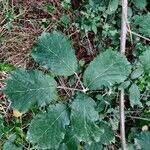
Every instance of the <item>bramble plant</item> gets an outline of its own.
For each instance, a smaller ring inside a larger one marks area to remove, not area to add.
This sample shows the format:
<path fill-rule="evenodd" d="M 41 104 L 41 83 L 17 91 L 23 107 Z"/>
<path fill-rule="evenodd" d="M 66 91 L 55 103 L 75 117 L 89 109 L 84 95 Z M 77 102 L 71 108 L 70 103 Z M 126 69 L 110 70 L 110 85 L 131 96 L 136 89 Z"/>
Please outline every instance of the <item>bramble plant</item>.
<path fill-rule="evenodd" d="M 91 146 L 98 147 L 103 147 L 103 145 L 107 145 L 114 141 L 114 132 L 110 124 L 100 117 L 99 112 L 96 108 L 98 104 L 90 95 L 97 90 L 108 88 L 110 89 L 114 86 L 118 86 L 127 81 L 131 72 L 131 65 L 125 57 L 117 51 L 107 50 L 95 58 L 87 67 L 83 74 L 83 81 L 80 80 L 78 74 L 78 62 L 70 42 L 66 36 L 58 32 L 55 31 L 51 33 L 44 33 L 40 36 L 39 36 L 35 46 L 31 54 L 35 61 L 48 70 L 53 73 L 53 76 L 41 72 L 37 70 L 30 71 L 20 68 L 15 69 L 11 74 L 6 86 L 4 91 L 11 101 L 12 109 L 24 114 L 34 107 L 44 107 L 45 109 L 41 111 L 34 117 L 29 126 L 26 139 L 39 149 L 78 149 L 81 141 L 85 143 L 84 146 L 90 148 Z M 72 89 L 76 91 L 69 102 L 62 102 L 57 91 L 57 88 L 65 89 L 65 87 L 58 86 L 55 77 L 58 76 L 70 77 L 68 76 L 75 76 L 80 82 L 81 88 L 77 89 Z M 140 92 L 136 84 L 134 82 L 130 88 L 130 103 L 133 108 L 135 105 L 142 106 L 140 100 Z M 150 54 L 149 51 L 145 51 L 141 57 L 140 55 L 139 62 L 141 67 L 145 73 L 150 73 L 149 58 Z M 11 142 L 16 138 L 13 135 Z M 141 140 L 138 136 L 137 138 L 137 142 Z M 149 133 L 146 133 L 149 137 Z M 3 146 L 5 147 L 7 143 Z"/>

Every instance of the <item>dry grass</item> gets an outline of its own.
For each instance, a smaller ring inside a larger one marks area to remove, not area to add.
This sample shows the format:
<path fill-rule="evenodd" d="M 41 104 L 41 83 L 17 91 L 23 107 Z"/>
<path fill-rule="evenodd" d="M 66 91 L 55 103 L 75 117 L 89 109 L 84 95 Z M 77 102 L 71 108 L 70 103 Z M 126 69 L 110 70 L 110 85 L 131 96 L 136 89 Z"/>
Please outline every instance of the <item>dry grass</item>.
<path fill-rule="evenodd" d="M 32 1 L 25 0 L 21 1 L 17 0 L 5 0 L 7 1 L 0 0 L 0 63 L 10 64 L 16 67 L 22 67 L 27 69 L 31 69 L 35 66 L 35 62 L 30 58 L 30 55 L 31 49 L 38 35 L 45 31 L 50 31 L 54 26 L 50 25 L 45 29 L 41 24 L 41 23 L 44 18 L 48 19 L 52 22 L 57 22 L 57 18 L 59 15 L 61 10 L 60 7 L 60 3 L 58 0 L 56 1 L 48 1 L 55 7 L 56 11 L 56 14 L 51 15 L 44 10 L 42 3 L 46 1 L 42 1 L 44 0 L 36 1 Z M 11 114 L 9 113 L 10 111 L 10 104 L 8 100 L 4 94 L 0 92 L 0 114 L 3 114 L 7 120 Z M 4 71 L 0 71 L 0 88 L 1 90 L 4 86 L 4 80 L 6 80 L 7 76 L 8 73 Z M 11 11 L 11 15 L 7 18 L 6 14 L 10 14 Z M 8 29 L 9 27 L 10 25 L 10 29 Z"/>
<path fill-rule="evenodd" d="M 27 66 L 30 62 L 29 54 L 32 46 L 36 38 L 43 30 L 39 25 L 37 21 L 38 19 L 38 15 L 40 16 L 38 13 L 36 17 L 35 14 L 33 12 L 34 7 L 32 7 L 29 5 L 25 5 L 24 9 L 23 6 L 16 2 L 12 3 L 14 4 L 10 4 L 8 10 L 6 10 L 6 12 L 1 12 L 2 19 L 0 25 L 0 48 L 1 46 L 0 53 L 0 62 L 7 63 L 11 64 L 17 67 L 22 67 L 27 68 Z M 7 19 L 5 17 L 5 13 L 10 10 L 13 6 L 13 20 Z M 10 24 L 12 26 L 11 29 L 7 29 L 6 26 L 6 25 Z"/>

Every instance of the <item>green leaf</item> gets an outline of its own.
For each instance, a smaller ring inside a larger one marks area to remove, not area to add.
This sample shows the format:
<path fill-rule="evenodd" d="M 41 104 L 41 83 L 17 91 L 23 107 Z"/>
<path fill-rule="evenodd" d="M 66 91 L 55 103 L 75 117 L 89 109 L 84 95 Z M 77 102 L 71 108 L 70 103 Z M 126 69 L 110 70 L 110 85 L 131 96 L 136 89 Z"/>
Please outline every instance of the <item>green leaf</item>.
<path fill-rule="evenodd" d="M 50 13 L 54 14 L 55 12 L 55 8 L 52 4 L 46 3 L 45 2 L 44 7 L 49 13 Z"/>
<path fill-rule="evenodd" d="M 139 9 L 141 9 L 141 10 L 145 8 L 147 4 L 147 1 L 145 0 L 133 0 L 134 5 Z"/>
<path fill-rule="evenodd" d="M 150 148 L 150 132 L 148 131 L 144 131 L 142 132 L 136 136 L 135 141 L 135 145 L 136 145 L 142 150 L 149 150 Z"/>
<path fill-rule="evenodd" d="M 126 81 L 122 83 L 121 84 L 119 87 L 120 90 L 123 89 L 129 88 L 127 87 L 130 85 L 130 81 Z"/>
<path fill-rule="evenodd" d="M 9 81 L 8 79 L 7 84 L 4 90 L 4 92 L 9 98 L 11 100 L 13 109 L 17 110 L 21 112 L 25 112 L 33 106 L 36 105 L 40 106 L 50 102 L 55 98 L 56 94 L 56 87 L 57 85 L 54 79 L 51 77 L 47 75 L 44 75 L 42 72 L 38 71 L 29 71 L 22 69 L 16 69 L 11 75 Z"/>
<path fill-rule="evenodd" d="M 96 35 L 97 33 L 97 26 L 94 24 L 92 24 L 92 30 Z"/>
<path fill-rule="evenodd" d="M 89 0 L 90 7 L 91 5 L 94 9 L 95 8 L 98 6 L 102 7 L 106 7 L 108 5 L 109 1 L 110 0 Z"/>
<path fill-rule="evenodd" d="M 134 24 L 138 29 L 140 33 L 141 34 L 147 37 L 150 37 L 150 13 L 147 13 L 147 15 L 138 16 L 138 15 L 134 17 Z"/>
<path fill-rule="evenodd" d="M 94 7 L 95 6 L 100 3 L 99 2 L 98 0 L 89 0 L 89 4 Z"/>
<path fill-rule="evenodd" d="M 16 138 L 16 136 L 17 135 L 13 134 L 9 136 L 8 140 L 4 143 L 3 148 L 3 150 L 22 150 L 22 147 L 20 146 L 17 147 L 14 143 Z"/>
<path fill-rule="evenodd" d="M 72 149 L 70 150 L 78 150 L 79 148 L 80 143 L 75 134 L 71 128 L 68 128 L 66 132 L 66 133 L 65 137 L 64 142 L 66 145 L 66 146 L 68 149 L 68 150 Z"/>
<path fill-rule="evenodd" d="M 39 149 L 45 149 L 58 148 L 59 144 L 61 143 L 65 136 L 65 128 L 68 124 L 69 126 L 69 114 L 67 106 L 63 104 L 55 104 L 57 105 L 52 105 L 48 108 L 47 112 L 44 112 L 37 115 L 32 121 L 27 133 L 27 139 L 32 143 L 37 145 Z"/>
<path fill-rule="evenodd" d="M 1 114 L 0 116 L 0 138 L 1 138 L 4 131 L 3 118 Z"/>
<path fill-rule="evenodd" d="M 96 104 L 93 99 L 83 94 L 78 94 L 74 100 L 71 106 L 71 125 L 72 129 L 74 132 L 79 141 L 83 141 L 87 143 L 91 144 L 93 140 L 97 142 L 101 141 L 100 140 L 100 135 L 101 135 L 103 130 L 101 130 L 95 122 L 99 120 L 99 117 L 98 112 L 95 111 L 95 108 Z"/>
<path fill-rule="evenodd" d="M 116 130 L 114 131 L 118 130 L 119 122 L 120 122 L 119 117 L 119 115 L 117 114 L 113 114 L 113 118 L 110 118 L 109 122 L 111 125 L 113 130 Z"/>
<path fill-rule="evenodd" d="M 98 102 L 96 109 L 98 112 L 102 112 L 104 109 L 106 105 L 105 101 L 102 101 Z"/>
<path fill-rule="evenodd" d="M 85 144 L 84 149 L 85 150 L 103 150 L 103 147 L 101 143 L 94 143 L 93 141 L 93 143 L 89 145 L 90 144 Z"/>
<path fill-rule="evenodd" d="M 142 55 L 143 56 L 140 56 L 139 60 L 142 65 L 144 69 L 144 72 L 150 74 L 150 49 L 149 49 L 145 51 L 144 51 Z"/>
<path fill-rule="evenodd" d="M 114 13 L 117 9 L 119 4 L 119 0 L 110 0 L 108 8 L 106 11 L 106 13 L 110 15 Z"/>
<path fill-rule="evenodd" d="M 32 52 L 32 56 L 39 64 L 48 69 L 51 69 L 56 75 L 69 76 L 73 74 L 74 74 L 77 69 L 77 61 L 76 59 L 74 50 L 71 45 L 69 40 L 68 40 L 66 36 L 63 35 L 58 32 L 55 31 L 51 33 L 43 33 L 38 39 L 36 43 L 36 47 Z"/>
<path fill-rule="evenodd" d="M 98 94 L 97 96 L 96 94 L 97 101 L 98 99 L 96 109 L 98 112 L 102 112 L 106 106 L 111 104 L 111 100 L 112 101 L 110 97 L 101 95 L 102 94 Z"/>
<path fill-rule="evenodd" d="M 101 136 L 101 141 L 99 142 L 105 145 L 108 145 L 114 140 L 115 136 L 114 137 L 114 132 L 111 127 L 111 125 L 110 127 L 107 123 L 103 122 L 100 122 L 99 127 L 100 125 L 100 128 L 104 130 L 104 132 Z"/>
<path fill-rule="evenodd" d="M 120 53 L 109 50 L 97 56 L 90 64 L 86 70 L 83 77 L 85 86 L 92 90 L 102 89 L 104 85 L 105 86 L 113 86 L 114 84 L 123 82 L 131 72 L 131 68 L 130 64 L 125 57 L 126 56 L 121 55 Z"/>
<path fill-rule="evenodd" d="M 15 69 L 15 67 L 13 65 L 0 63 L 0 71 L 11 71 Z"/>
<path fill-rule="evenodd" d="M 135 79 L 139 77 L 143 74 L 143 68 L 139 66 L 139 67 L 134 70 L 131 75 L 131 79 Z"/>
<path fill-rule="evenodd" d="M 69 150 L 67 146 L 65 143 L 63 143 L 59 145 L 59 148 L 57 150 Z M 56 149 L 55 150 L 56 150 Z"/>
<path fill-rule="evenodd" d="M 133 144 L 128 144 L 127 147 L 128 150 L 135 150 L 135 148 Z"/>
<path fill-rule="evenodd" d="M 131 18 L 133 14 L 133 12 L 131 8 L 129 6 L 127 9 L 127 14 L 128 18 Z"/>
<path fill-rule="evenodd" d="M 140 91 L 137 85 L 136 84 L 132 84 L 129 90 L 129 98 L 131 107 L 133 107 L 137 105 L 137 106 L 142 107 L 142 103 L 140 101 Z"/>
<path fill-rule="evenodd" d="M 64 16 L 61 16 L 60 21 L 65 25 L 69 25 L 71 22 L 70 17 L 66 15 L 62 15 Z"/>

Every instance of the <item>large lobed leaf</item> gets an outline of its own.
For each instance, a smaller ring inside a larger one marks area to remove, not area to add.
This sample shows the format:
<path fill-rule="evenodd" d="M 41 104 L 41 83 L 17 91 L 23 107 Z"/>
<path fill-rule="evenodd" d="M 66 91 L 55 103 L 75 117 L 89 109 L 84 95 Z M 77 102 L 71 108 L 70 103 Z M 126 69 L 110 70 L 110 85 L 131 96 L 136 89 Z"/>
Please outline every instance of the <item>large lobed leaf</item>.
<path fill-rule="evenodd" d="M 48 108 L 47 112 L 43 112 L 43 113 L 37 115 L 32 121 L 27 133 L 27 139 L 32 143 L 37 144 L 38 148 L 43 149 L 45 149 L 58 148 L 60 143 L 61 143 L 65 136 L 65 128 L 68 124 L 69 126 L 69 115 L 67 106 L 63 104 L 55 104 L 57 105 L 52 105 Z"/>
<path fill-rule="evenodd" d="M 21 112 L 25 112 L 33 106 L 36 105 L 40 106 L 50 102 L 56 95 L 56 89 L 57 85 L 54 79 L 51 77 L 47 75 L 44 75 L 42 72 L 38 71 L 29 71 L 22 69 L 16 69 L 11 75 L 9 81 L 8 79 L 7 84 L 4 90 L 4 92 L 9 98 L 11 100 L 13 109 L 17 110 Z"/>
<path fill-rule="evenodd" d="M 95 106 L 96 104 L 93 99 L 83 94 L 78 94 L 76 98 L 74 100 L 71 106 L 71 126 L 75 134 L 79 141 L 83 141 L 90 144 L 94 141 L 99 142 L 100 140 L 101 135 L 103 131 L 103 130 L 99 128 L 97 124 L 95 122 L 99 120 L 99 116 L 97 111 L 95 111 Z"/>
<path fill-rule="evenodd" d="M 85 86 L 89 88 L 91 90 L 95 90 L 103 88 L 103 86 L 111 86 L 117 83 L 120 83 L 124 81 L 130 73 L 131 72 L 131 68 L 130 64 L 124 56 L 117 52 L 111 51 L 107 51 L 97 56 L 90 64 L 86 70 L 84 74 L 84 82 Z"/>
<path fill-rule="evenodd" d="M 73 48 L 72 48 L 69 40 L 63 35 L 58 32 L 55 31 L 51 33 L 43 33 L 38 39 L 36 43 L 36 47 L 32 52 L 32 57 L 40 64 L 46 68 L 50 69 L 57 75 L 61 75 L 68 76 L 74 74 L 77 69 L 77 62 Z"/>

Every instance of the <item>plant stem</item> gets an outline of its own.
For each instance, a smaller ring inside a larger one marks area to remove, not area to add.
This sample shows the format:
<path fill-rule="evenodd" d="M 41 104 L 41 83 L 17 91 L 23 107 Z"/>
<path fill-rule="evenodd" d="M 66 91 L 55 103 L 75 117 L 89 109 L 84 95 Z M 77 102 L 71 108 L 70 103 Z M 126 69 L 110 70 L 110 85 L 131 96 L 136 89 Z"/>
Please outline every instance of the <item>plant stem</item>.
<path fill-rule="evenodd" d="M 131 118 L 132 117 L 132 119 L 142 120 L 146 121 L 150 121 L 150 119 L 148 118 L 138 117 L 134 116 L 128 116 L 128 115 L 125 117 Z"/>
<path fill-rule="evenodd" d="M 84 91 L 79 89 L 67 87 L 63 86 L 59 86 L 56 88 L 61 89 L 74 91 L 79 91 L 83 92 Z"/>
<path fill-rule="evenodd" d="M 126 21 L 127 17 L 127 0 L 122 0 L 122 18 L 121 33 L 120 49 L 120 52 L 123 54 L 125 54 L 126 43 L 127 27 Z M 127 149 L 126 146 L 125 129 L 125 119 L 124 106 L 125 108 L 124 103 L 124 90 L 123 88 L 120 92 L 120 130 L 121 136 L 122 150 L 126 150 Z"/>
<path fill-rule="evenodd" d="M 127 30 L 129 31 L 127 32 L 129 32 L 134 35 L 136 35 L 136 36 L 141 38 L 145 40 L 150 42 L 150 39 L 139 34 L 135 32 Z"/>

